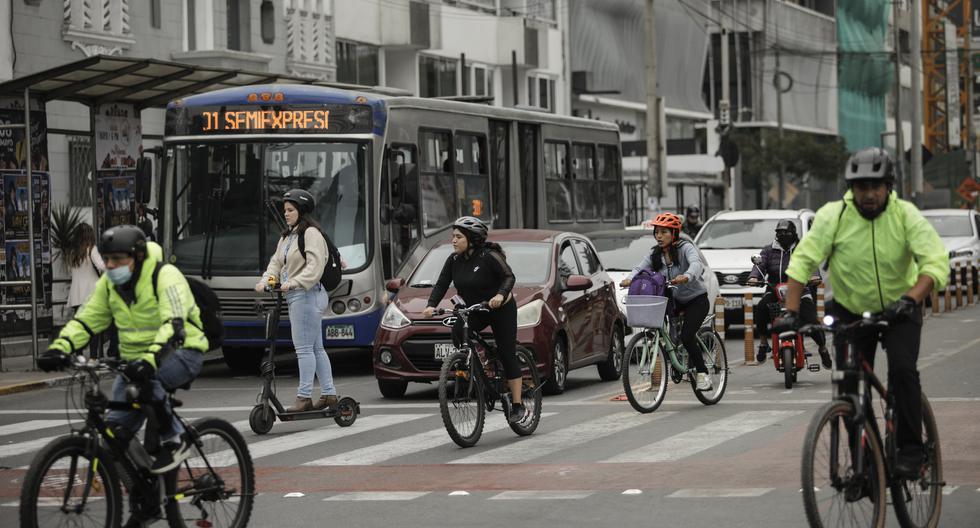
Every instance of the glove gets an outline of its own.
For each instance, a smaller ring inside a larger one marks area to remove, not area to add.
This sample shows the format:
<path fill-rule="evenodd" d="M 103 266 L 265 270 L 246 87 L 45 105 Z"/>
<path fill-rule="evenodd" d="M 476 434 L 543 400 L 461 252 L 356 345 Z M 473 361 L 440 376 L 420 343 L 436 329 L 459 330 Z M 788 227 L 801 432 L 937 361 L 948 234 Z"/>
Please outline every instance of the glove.
<path fill-rule="evenodd" d="M 131 382 L 140 382 L 148 380 L 154 375 L 155 367 L 148 361 L 141 359 L 140 360 L 132 361 L 127 364 L 123 372 L 123 373 Z"/>
<path fill-rule="evenodd" d="M 37 365 L 42 371 L 46 372 L 61 371 L 68 367 L 71 363 L 71 357 L 60 350 L 54 349 L 48 349 L 38 356 Z"/>
<path fill-rule="evenodd" d="M 779 334 L 786 332 L 795 331 L 799 329 L 801 320 L 798 313 L 790 311 L 788 311 L 773 321 L 771 332 Z"/>
<path fill-rule="evenodd" d="M 900 299 L 890 305 L 883 313 L 883 317 L 890 322 L 901 322 L 910 319 L 914 316 L 916 308 L 918 303 L 914 299 L 904 294 Z"/>

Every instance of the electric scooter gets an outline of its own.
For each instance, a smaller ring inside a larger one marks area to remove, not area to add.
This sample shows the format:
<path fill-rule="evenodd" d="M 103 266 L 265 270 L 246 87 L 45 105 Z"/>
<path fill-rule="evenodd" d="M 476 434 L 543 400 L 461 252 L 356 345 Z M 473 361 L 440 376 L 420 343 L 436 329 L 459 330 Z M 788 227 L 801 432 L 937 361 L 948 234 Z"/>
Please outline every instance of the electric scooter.
<path fill-rule="evenodd" d="M 277 419 L 283 422 L 325 418 L 333 418 L 338 426 L 347 427 L 353 424 L 360 413 L 359 403 L 349 396 L 338 397 L 337 407 L 299 412 L 287 412 L 275 394 L 275 355 L 281 309 L 283 304 L 283 294 L 274 278 L 270 278 L 266 290 L 275 294 L 275 303 L 273 309 L 266 312 L 266 323 L 267 355 L 261 366 L 260 375 L 263 380 L 262 390 L 258 396 L 258 403 L 249 414 L 249 425 L 253 432 L 260 435 L 268 433 Z"/>

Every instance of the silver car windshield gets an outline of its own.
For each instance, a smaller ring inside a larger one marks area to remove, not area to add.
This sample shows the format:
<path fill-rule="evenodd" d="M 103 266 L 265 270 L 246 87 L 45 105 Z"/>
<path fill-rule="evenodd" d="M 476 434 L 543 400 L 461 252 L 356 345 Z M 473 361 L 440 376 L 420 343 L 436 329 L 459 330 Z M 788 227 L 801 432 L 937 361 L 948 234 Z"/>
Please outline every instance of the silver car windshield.
<path fill-rule="evenodd" d="M 948 216 L 927 216 L 925 217 L 936 230 L 940 237 L 973 237 L 973 230 L 970 221 L 970 217 L 965 215 Z"/>
<path fill-rule="evenodd" d="M 697 236 L 697 246 L 702 249 L 759 249 L 772 243 L 775 238 L 775 228 L 780 219 L 747 219 L 731 220 L 721 219 L 712 221 L 705 225 Z M 801 233 L 799 219 L 790 219 L 797 226 L 797 232 Z"/>

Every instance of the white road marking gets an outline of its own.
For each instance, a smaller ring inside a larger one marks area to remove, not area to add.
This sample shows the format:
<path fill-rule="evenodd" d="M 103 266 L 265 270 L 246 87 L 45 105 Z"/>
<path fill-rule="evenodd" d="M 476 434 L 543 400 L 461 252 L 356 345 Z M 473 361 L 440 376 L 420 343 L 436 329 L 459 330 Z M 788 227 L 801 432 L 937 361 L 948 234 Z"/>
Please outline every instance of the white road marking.
<path fill-rule="evenodd" d="M 457 490 L 449 493 L 448 496 L 469 496 L 470 494 L 469 492 L 461 490 Z"/>
<path fill-rule="evenodd" d="M 406 501 L 415 499 L 429 494 L 431 492 L 395 491 L 389 492 L 355 492 L 345 493 L 329 497 L 323 499 L 323 501 Z"/>
<path fill-rule="evenodd" d="M 741 498 L 748 497 L 759 497 L 775 489 L 776 488 L 719 488 L 715 489 L 680 489 L 666 496 L 669 498 L 714 498 L 737 497 Z"/>
<path fill-rule="evenodd" d="M 927 357 L 920 359 L 917 366 L 919 371 L 921 371 L 941 361 L 961 352 L 974 349 L 980 342 L 980 337 L 979 337 L 957 348 L 933 353 Z"/>
<path fill-rule="evenodd" d="M 53 419 L 51 420 L 33 420 L 0 426 L 0 436 L 10 435 L 61 426 L 67 427 L 70 423 L 64 419 Z M 77 421 L 72 423 L 78 423 Z"/>
<path fill-rule="evenodd" d="M 622 492 L 622 495 L 639 495 L 643 493 L 643 491 L 639 489 L 627 489 Z"/>
<path fill-rule="evenodd" d="M 302 465 L 308 466 L 368 465 L 382 462 L 399 457 L 453 443 L 443 427 L 437 429 L 399 438 L 386 442 L 369 446 L 307 462 Z M 501 414 L 500 420 L 487 420 L 484 425 L 484 434 L 507 428 L 508 424 Z M 551 416 L 557 413 L 542 413 L 542 419 Z"/>
<path fill-rule="evenodd" d="M 606 460 L 604 462 L 663 462 L 679 460 L 716 446 L 735 438 L 797 415 L 804 411 L 750 411 L 739 413 L 724 419 L 718 420 L 634 450 L 623 453 Z"/>
<path fill-rule="evenodd" d="M 557 491 L 535 490 L 519 490 L 515 491 L 506 491 L 490 497 L 488 500 L 570 500 L 583 499 L 592 495 L 594 491 Z"/>
<path fill-rule="evenodd" d="M 648 415 L 637 413 L 631 410 L 610 415 L 594 420 L 575 424 L 569 427 L 544 434 L 532 436 L 503 446 L 449 462 L 453 464 L 518 463 L 525 462 L 608 436 L 627 429 L 650 423 L 676 413 L 666 412 Z"/>
<path fill-rule="evenodd" d="M 942 489 L 942 493 L 945 497 L 951 494 L 961 486 L 957 486 L 953 485 L 954 486 L 947 485 Z"/>

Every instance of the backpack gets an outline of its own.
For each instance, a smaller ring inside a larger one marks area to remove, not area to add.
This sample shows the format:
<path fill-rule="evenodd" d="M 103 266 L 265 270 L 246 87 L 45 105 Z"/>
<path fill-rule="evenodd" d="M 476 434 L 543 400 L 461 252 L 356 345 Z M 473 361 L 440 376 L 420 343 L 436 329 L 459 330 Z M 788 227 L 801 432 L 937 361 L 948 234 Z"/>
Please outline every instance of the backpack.
<path fill-rule="evenodd" d="M 203 328 L 199 328 L 205 335 L 209 344 L 209 350 L 215 350 L 223 344 L 224 334 L 224 328 L 221 316 L 220 302 L 217 296 L 209 286 L 200 280 L 189 277 L 184 277 L 188 283 L 195 302 L 199 309 L 201 321 Z M 158 299 L 157 286 L 159 272 L 165 264 L 159 261 L 155 267 L 151 278 L 153 287 L 154 296 Z M 193 324 L 190 320 L 187 324 Z"/>
<path fill-rule="evenodd" d="M 330 238 L 321 230 L 320 233 L 323 237 L 326 243 L 329 259 L 325 266 L 320 278 L 320 283 L 328 293 L 338 287 L 341 281 L 342 270 L 341 265 L 341 256 L 338 249 L 332 242 Z M 305 232 L 298 237 L 298 248 L 304 260 L 306 259 L 305 246 Z"/>
<path fill-rule="evenodd" d="M 666 279 L 661 273 L 646 269 L 639 272 L 632 280 L 629 286 L 628 295 L 631 296 L 635 295 L 652 296 L 664 296 L 666 291 Z"/>

